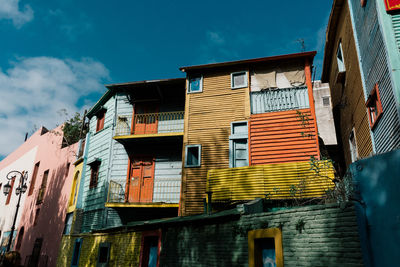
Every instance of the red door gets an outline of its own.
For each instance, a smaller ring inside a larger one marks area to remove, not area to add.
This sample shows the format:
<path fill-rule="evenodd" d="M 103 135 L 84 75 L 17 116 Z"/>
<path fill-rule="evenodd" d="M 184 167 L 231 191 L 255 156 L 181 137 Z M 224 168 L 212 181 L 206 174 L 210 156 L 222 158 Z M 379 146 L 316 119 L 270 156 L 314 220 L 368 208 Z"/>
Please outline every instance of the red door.
<path fill-rule="evenodd" d="M 134 134 L 153 134 L 157 133 L 158 122 L 158 118 L 157 109 L 156 105 L 148 104 L 145 105 L 137 104 L 135 106 L 135 115 L 134 130 Z"/>
<path fill-rule="evenodd" d="M 139 158 L 137 157 L 131 161 L 129 176 L 130 180 L 129 181 L 129 193 L 128 202 L 152 202 L 153 191 L 154 181 L 154 159 L 150 157 L 143 157 Z"/>

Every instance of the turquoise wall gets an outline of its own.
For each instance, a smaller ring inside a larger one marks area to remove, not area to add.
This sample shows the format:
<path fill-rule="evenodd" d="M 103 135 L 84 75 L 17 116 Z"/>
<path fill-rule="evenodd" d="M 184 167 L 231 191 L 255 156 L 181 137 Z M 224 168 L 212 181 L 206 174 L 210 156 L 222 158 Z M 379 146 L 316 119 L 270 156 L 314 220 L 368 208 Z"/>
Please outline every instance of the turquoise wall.
<path fill-rule="evenodd" d="M 397 266 L 400 261 L 400 204 L 400 197 L 399 193 L 400 183 L 400 150 L 394 150 L 394 151 L 357 161 L 350 166 L 350 170 L 360 202 L 357 207 L 358 219 L 360 227 L 361 239 L 361 243 L 363 247 L 364 260 L 365 266 Z"/>

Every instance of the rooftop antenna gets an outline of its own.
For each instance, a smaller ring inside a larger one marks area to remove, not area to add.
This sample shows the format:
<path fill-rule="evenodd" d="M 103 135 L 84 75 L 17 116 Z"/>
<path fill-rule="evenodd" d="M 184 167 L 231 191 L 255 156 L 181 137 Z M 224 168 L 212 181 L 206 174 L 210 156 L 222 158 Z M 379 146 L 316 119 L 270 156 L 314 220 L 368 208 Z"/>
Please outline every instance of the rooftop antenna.
<path fill-rule="evenodd" d="M 301 52 L 305 52 L 306 50 L 305 42 L 303 38 L 300 38 L 295 41 L 298 42 L 300 44 L 301 48 Z"/>

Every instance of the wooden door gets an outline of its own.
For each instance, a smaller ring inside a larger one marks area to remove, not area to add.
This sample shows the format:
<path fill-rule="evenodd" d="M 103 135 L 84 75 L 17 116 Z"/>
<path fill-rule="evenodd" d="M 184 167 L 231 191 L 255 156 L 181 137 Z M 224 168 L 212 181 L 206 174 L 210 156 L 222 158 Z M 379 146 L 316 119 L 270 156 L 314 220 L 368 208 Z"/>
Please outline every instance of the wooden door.
<path fill-rule="evenodd" d="M 154 104 L 150 104 L 146 103 L 148 104 L 136 104 L 135 107 L 135 115 L 134 130 L 134 134 L 153 134 L 157 133 L 158 123 L 158 115 L 157 113 L 158 109 L 156 105 Z"/>
<path fill-rule="evenodd" d="M 129 176 L 129 191 L 128 202 L 152 202 L 153 191 L 154 183 L 154 159 L 150 157 L 135 157 L 131 162 Z"/>

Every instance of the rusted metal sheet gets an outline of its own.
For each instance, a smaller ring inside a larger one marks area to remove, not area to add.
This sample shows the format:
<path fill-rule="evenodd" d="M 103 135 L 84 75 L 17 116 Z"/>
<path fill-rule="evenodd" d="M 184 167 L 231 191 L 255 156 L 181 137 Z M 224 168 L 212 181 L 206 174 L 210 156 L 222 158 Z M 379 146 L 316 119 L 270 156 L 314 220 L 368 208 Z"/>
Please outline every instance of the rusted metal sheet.
<path fill-rule="evenodd" d="M 334 187 L 333 178 L 334 180 L 334 169 L 331 161 L 324 160 L 313 162 L 313 166 L 310 161 L 262 165 L 236 168 L 212 170 L 208 171 L 207 190 L 212 192 L 212 199 L 216 201 L 230 201 L 249 200 L 258 198 L 282 199 L 324 197 L 326 191 Z"/>
<path fill-rule="evenodd" d="M 317 137 L 314 122 L 310 109 L 303 109 L 301 110 L 293 110 L 252 115 L 250 121 L 250 155 L 252 165 L 256 165 L 274 163 L 292 162 L 309 160 L 312 156 L 317 158 L 318 152 L 316 139 Z"/>

